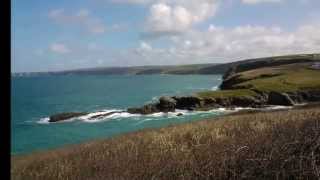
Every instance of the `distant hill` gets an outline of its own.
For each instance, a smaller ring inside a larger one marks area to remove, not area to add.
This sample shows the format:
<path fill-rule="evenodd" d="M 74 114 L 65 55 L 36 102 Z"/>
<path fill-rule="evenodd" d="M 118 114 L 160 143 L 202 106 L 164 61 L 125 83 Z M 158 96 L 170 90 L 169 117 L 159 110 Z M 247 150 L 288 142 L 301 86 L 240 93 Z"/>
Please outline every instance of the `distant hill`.
<path fill-rule="evenodd" d="M 13 76 L 21 76 L 44 75 L 67 75 L 71 74 L 86 75 L 124 75 L 163 74 L 224 74 L 232 67 L 237 66 L 237 70 L 243 71 L 249 68 L 256 68 L 259 66 L 267 66 L 271 63 L 275 61 L 280 64 L 287 60 L 294 62 L 313 60 L 320 60 L 320 54 L 302 54 L 298 55 L 292 55 L 271 57 L 251 59 L 222 64 L 216 63 L 201 64 L 179 65 L 155 66 L 145 66 L 123 67 L 106 67 L 90 68 L 70 70 L 63 71 L 49 72 L 43 72 L 21 73 L 14 73 Z M 248 63 L 251 65 L 247 67 Z M 229 73 L 234 73 L 233 71 Z"/>
<path fill-rule="evenodd" d="M 179 65 L 153 66 L 144 66 L 122 67 L 108 67 L 90 68 L 70 70 L 51 72 L 42 72 L 20 73 L 14 73 L 13 76 L 23 76 L 46 75 L 68 75 L 72 74 L 83 75 L 139 75 L 162 74 L 223 74 L 229 68 L 229 64 L 223 64 L 211 63 L 209 64 L 201 64 Z"/>
<path fill-rule="evenodd" d="M 127 74 L 132 75 L 153 74 L 201 74 L 202 69 L 219 66 L 221 65 L 217 64 L 192 64 L 191 65 L 187 65 L 165 66 L 146 66 L 124 67 L 111 67 L 99 68 L 81 69 L 77 70 L 63 71 L 59 72 L 59 74 L 107 74 L 105 75 L 114 74 Z M 219 74 L 225 72 L 226 68 L 223 69 L 219 68 L 214 68 L 214 72 L 212 73 Z"/>
<path fill-rule="evenodd" d="M 282 56 L 270 57 L 254 59 L 245 60 L 232 63 L 231 67 L 224 75 L 224 79 L 226 79 L 234 74 L 246 71 L 260 68 L 265 67 L 263 68 L 277 66 L 288 64 L 303 63 L 320 61 L 320 54 L 301 54 L 299 55 L 292 55 Z"/>

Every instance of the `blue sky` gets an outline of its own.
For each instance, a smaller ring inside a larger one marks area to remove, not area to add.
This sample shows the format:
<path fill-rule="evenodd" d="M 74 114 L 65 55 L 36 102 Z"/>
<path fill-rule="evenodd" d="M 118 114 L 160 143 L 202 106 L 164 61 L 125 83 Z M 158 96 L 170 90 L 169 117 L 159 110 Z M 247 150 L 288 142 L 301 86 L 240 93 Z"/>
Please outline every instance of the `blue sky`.
<path fill-rule="evenodd" d="M 314 0 L 76 0 L 52 0 L 48 1 L 34 0 L 12 0 L 11 43 L 11 72 L 17 72 L 52 71 L 92 67 L 179 64 L 230 62 L 242 59 L 276 55 L 320 52 L 320 0 Z"/>

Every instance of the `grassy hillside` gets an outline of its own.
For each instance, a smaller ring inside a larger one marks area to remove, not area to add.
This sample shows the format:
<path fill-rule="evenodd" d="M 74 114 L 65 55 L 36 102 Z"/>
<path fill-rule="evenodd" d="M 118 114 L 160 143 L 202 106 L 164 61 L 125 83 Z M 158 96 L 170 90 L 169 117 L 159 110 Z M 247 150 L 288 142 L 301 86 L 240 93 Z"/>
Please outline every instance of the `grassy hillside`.
<path fill-rule="evenodd" d="M 239 72 L 227 75 L 229 76 L 224 79 L 222 86 L 223 90 L 217 91 L 207 91 L 196 94 L 201 97 L 209 97 L 216 98 L 214 97 L 246 96 L 255 96 L 257 91 L 260 92 L 269 92 L 274 91 L 284 93 L 308 90 L 320 90 L 320 69 L 314 68 L 313 66 L 318 63 L 320 63 L 320 60 L 317 59 L 310 62 L 303 61 L 301 62 L 294 62 L 292 63 L 290 59 L 286 59 L 287 64 L 279 65 L 275 65 L 267 67 L 263 67 L 252 69 L 247 66 L 247 70 L 238 70 Z"/>
<path fill-rule="evenodd" d="M 237 73 L 241 72 L 260 68 L 271 67 L 289 64 L 296 63 L 305 63 L 309 62 L 320 61 L 320 54 L 298 54 L 294 55 L 278 56 L 253 59 L 239 61 L 231 63 L 231 68 L 224 74 L 224 78 L 226 78 L 231 75 Z"/>
<path fill-rule="evenodd" d="M 211 119 L 155 130 L 146 130 L 117 137 L 107 140 L 101 140 L 51 151 L 22 156 L 12 157 L 12 165 L 11 172 L 13 179 L 78 179 L 161 179 L 320 179 L 320 106 L 315 106 L 285 111 L 267 112 L 257 112 L 226 116 L 215 119 Z"/>

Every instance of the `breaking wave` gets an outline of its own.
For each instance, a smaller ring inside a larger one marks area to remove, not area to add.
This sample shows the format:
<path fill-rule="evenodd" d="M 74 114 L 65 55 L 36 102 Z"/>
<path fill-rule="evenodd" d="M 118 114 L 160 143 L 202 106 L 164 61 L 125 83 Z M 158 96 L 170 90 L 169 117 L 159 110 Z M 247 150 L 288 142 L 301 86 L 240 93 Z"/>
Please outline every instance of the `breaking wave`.
<path fill-rule="evenodd" d="M 263 108 L 247 108 L 237 107 L 232 109 L 228 108 L 220 108 L 214 109 L 207 111 L 194 111 L 182 110 L 178 109 L 174 112 L 167 112 L 169 113 L 161 112 L 146 115 L 136 114 L 132 114 L 120 109 L 110 109 L 102 110 L 90 113 L 86 115 L 62 121 L 60 122 L 70 122 L 78 120 L 87 123 L 94 123 L 113 120 L 121 120 L 131 118 L 129 119 L 136 120 L 142 122 L 150 121 L 155 120 L 160 120 L 164 118 L 181 118 L 192 115 L 200 115 L 200 117 L 212 114 L 213 115 L 217 115 L 230 113 L 235 112 L 242 110 L 268 110 L 285 109 L 289 109 L 293 107 L 287 106 L 271 106 Z M 49 117 L 45 117 L 40 119 L 37 123 L 42 124 L 50 124 Z"/>

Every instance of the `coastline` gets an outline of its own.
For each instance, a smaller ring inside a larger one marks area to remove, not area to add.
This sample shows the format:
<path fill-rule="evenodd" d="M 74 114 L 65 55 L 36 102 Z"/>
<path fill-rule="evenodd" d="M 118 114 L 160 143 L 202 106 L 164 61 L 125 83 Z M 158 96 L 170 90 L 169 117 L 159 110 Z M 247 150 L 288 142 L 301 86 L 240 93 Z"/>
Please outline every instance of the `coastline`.
<path fill-rule="evenodd" d="M 193 111 L 206 111 L 214 109 L 224 109 L 230 112 L 214 118 L 201 118 L 197 121 L 173 125 L 161 128 L 149 128 L 112 137 L 107 139 L 95 140 L 80 144 L 70 145 L 57 149 L 31 153 L 26 155 L 17 155 L 11 157 L 13 164 L 11 174 L 17 179 L 24 178 L 37 179 L 50 178 L 55 179 L 61 177 L 73 179 L 99 179 L 103 178 L 116 179 L 151 179 L 156 177 L 162 179 L 175 179 L 183 177 L 187 179 L 202 178 L 218 178 L 222 179 L 239 178 L 265 178 L 269 179 L 297 177 L 312 178 L 319 178 L 318 167 L 320 160 L 320 133 L 320 70 L 311 68 L 317 60 L 300 59 L 296 60 L 273 61 L 269 59 L 265 62 L 251 62 L 233 67 L 224 75 L 220 90 L 201 92 L 191 96 L 166 96 L 160 97 L 158 102 L 154 102 L 137 108 L 129 108 L 123 113 L 146 115 L 157 113 L 176 113 L 177 109 Z M 48 117 L 53 123 L 87 115 L 82 112 L 68 112 Z M 100 116 L 107 116 L 119 112 L 108 112 Z M 296 166 L 301 163 L 305 166 Z"/>
<path fill-rule="evenodd" d="M 18 156 L 27 156 L 32 154 L 43 153 L 49 151 L 53 151 L 58 149 L 62 149 L 71 147 L 84 144 L 89 142 L 93 142 L 98 140 L 105 140 L 118 137 L 119 136 L 124 136 L 136 133 L 140 131 L 157 129 L 170 127 L 174 126 L 178 126 L 182 124 L 195 122 L 204 120 L 209 119 L 214 119 L 226 116 L 230 116 L 240 114 L 256 112 L 264 112 L 279 111 L 286 110 L 294 108 L 298 108 L 300 106 L 269 106 L 271 107 L 259 108 L 248 108 L 236 107 L 231 109 L 229 108 L 222 108 L 209 110 L 198 111 L 194 111 L 176 110 L 176 112 L 172 112 L 164 113 L 163 112 L 146 115 L 130 115 L 130 117 L 146 116 L 147 117 L 158 117 L 167 116 L 171 118 L 176 116 L 181 113 L 183 113 L 183 116 L 190 116 L 198 114 L 205 117 L 198 117 L 193 120 L 184 122 L 177 122 L 170 124 L 158 127 L 153 127 L 140 129 L 129 132 L 122 133 L 110 136 L 111 137 L 99 137 L 87 140 L 85 140 L 82 142 L 64 144 L 57 147 L 53 147 L 49 148 L 34 150 L 30 152 L 16 153 L 11 153 L 11 157 Z M 101 120 L 89 120 L 90 115 L 86 115 L 88 120 L 84 120 L 84 117 L 80 117 L 81 121 L 87 122 L 88 123 L 92 123 L 101 122 Z M 49 118 L 43 118 L 36 123 L 42 124 L 46 124 L 46 125 L 50 124 Z M 55 123 L 70 123 L 74 121 L 78 121 L 78 118 L 73 118 L 60 122 Z M 94 111 L 92 114 L 96 114 Z M 144 123 L 143 122 L 138 123 Z M 103 120 L 106 121 L 108 120 Z"/>
<path fill-rule="evenodd" d="M 300 153 L 289 149 L 285 150 L 281 149 L 286 144 L 299 143 L 289 148 L 302 147 L 311 145 L 316 149 L 318 144 L 297 139 L 308 138 L 315 140 L 319 137 L 312 133 L 320 130 L 319 122 L 320 118 L 320 108 L 319 104 L 299 106 L 288 110 L 271 110 L 267 112 L 255 111 L 248 112 L 241 111 L 212 119 L 212 118 L 161 128 L 147 129 L 103 140 L 97 140 L 52 150 L 11 157 L 12 163 L 12 174 L 15 180 L 28 177 L 34 179 L 65 177 L 73 179 L 86 179 L 89 175 L 93 180 L 102 177 L 130 179 L 149 179 L 162 170 L 164 174 L 159 177 L 168 178 L 175 178 L 181 173 L 190 173 L 187 177 L 197 177 L 197 161 L 195 157 L 199 158 L 199 162 L 207 162 L 202 158 L 212 157 L 206 160 L 211 166 L 210 172 L 217 171 L 216 177 L 227 178 L 231 175 L 225 172 L 234 169 L 238 178 L 247 168 L 248 178 L 250 173 L 261 172 L 258 177 L 276 177 L 275 171 L 281 168 L 281 177 L 288 177 L 292 175 L 295 167 L 287 166 L 283 169 L 282 165 L 288 157 L 291 163 L 302 161 L 294 154 L 305 153 L 307 158 L 303 159 L 303 164 L 312 162 L 312 150 L 302 148 Z M 264 167 L 251 165 L 249 159 L 257 159 L 256 163 L 262 163 L 265 153 L 255 154 L 264 148 L 270 159 L 264 161 L 268 166 Z M 302 175 L 303 171 L 310 172 L 301 177 L 316 177 L 315 171 L 310 171 L 312 166 L 306 166 L 295 173 Z M 226 166 L 220 167 L 222 175 L 218 173 L 219 165 L 222 159 L 228 157 L 232 158 L 224 162 Z M 176 174 L 171 172 L 185 167 L 185 171 Z M 201 169 L 200 173 L 205 173 L 206 169 Z M 172 168 L 166 169 L 161 166 L 168 166 Z M 268 154 L 272 151 L 277 151 L 277 153 Z M 216 152 L 220 156 L 213 156 Z M 207 138 L 213 138 L 210 142 Z M 242 149 L 248 146 L 248 150 Z M 235 162 L 241 163 L 236 166 Z M 307 132 L 308 136 L 302 134 Z M 274 138 L 265 139 L 270 136 Z M 198 167 L 205 167 L 205 164 Z M 26 168 L 23 172 L 21 168 Z"/>
<path fill-rule="evenodd" d="M 163 112 L 173 112 L 177 109 L 193 111 L 217 109 L 220 108 L 228 108 L 232 109 L 236 107 L 251 108 L 263 108 L 272 105 L 292 106 L 298 104 L 320 101 L 320 72 L 316 65 L 320 60 L 317 55 L 302 57 L 294 57 L 290 56 L 286 57 L 276 57 L 257 60 L 248 60 L 231 67 L 223 76 L 223 80 L 219 90 L 212 90 L 199 92 L 189 96 L 163 96 L 159 98 L 157 102 L 149 103 L 139 107 L 129 107 L 125 112 L 132 114 L 141 114 L 145 115 Z M 74 117 L 78 117 L 89 113 L 83 112 L 65 112 L 50 116 L 49 122 L 55 122 L 67 120 Z M 107 116 L 118 112 L 111 112 L 101 116 Z"/>
<path fill-rule="evenodd" d="M 58 77 L 24 78 L 14 82 L 14 89 L 20 89 L 14 91 L 13 103 L 12 138 L 11 152 L 26 153 L 37 150 L 59 147 L 66 144 L 73 144 L 93 140 L 96 138 L 107 137 L 131 131 L 135 131 L 147 127 L 153 127 L 165 125 L 177 122 L 181 123 L 192 120 L 203 115 L 192 114 L 187 116 L 182 116 L 176 117 L 170 114 L 168 120 L 166 114 L 155 116 L 145 116 L 135 115 L 129 118 L 126 113 L 119 113 L 111 115 L 107 117 L 95 118 L 88 120 L 77 119 L 71 122 L 63 122 L 55 124 L 40 124 L 47 121 L 38 122 L 40 119 L 48 117 L 52 114 L 67 111 L 93 112 L 104 111 L 122 111 L 131 106 L 147 103 L 153 98 L 157 98 L 161 95 L 189 94 L 197 91 L 206 90 L 210 90 L 212 84 L 220 84 L 221 75 L 166 75 L 164 78 L 159 75 L 119 76 L 75 76 Z M 54 88 L 57 84 L 64 85 L 52 94 L 50 89 Z M 40 87 L 41 84 L 48 88 L 36 90 L 32 86 Z M 69 93 L 71 89 L 77 89 L 73 94 Z M 31 80 L 33 84 L 25 84 Z M 20 84 L 25 85 L 25 88 L 21 88 Z M 131 89 L 125 89 L 129 85 Z M 178 82 L 171 85 L 169 85 L 173 82 Z M 163 84 L 158 84 L 160 80 Z M 26 102 L 21 105 L 21 101 Z M 144 82 L 146 86 L 142 86 Z"/>

